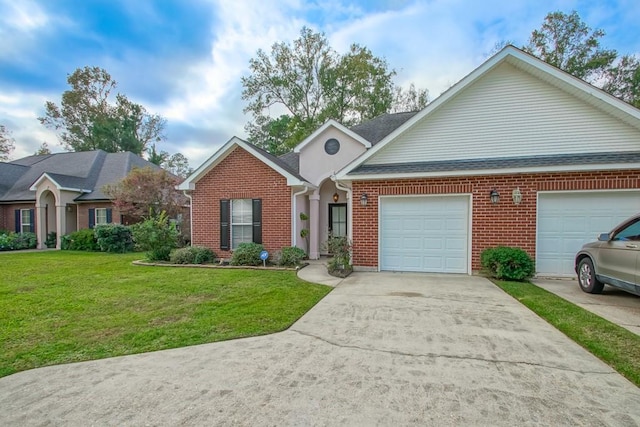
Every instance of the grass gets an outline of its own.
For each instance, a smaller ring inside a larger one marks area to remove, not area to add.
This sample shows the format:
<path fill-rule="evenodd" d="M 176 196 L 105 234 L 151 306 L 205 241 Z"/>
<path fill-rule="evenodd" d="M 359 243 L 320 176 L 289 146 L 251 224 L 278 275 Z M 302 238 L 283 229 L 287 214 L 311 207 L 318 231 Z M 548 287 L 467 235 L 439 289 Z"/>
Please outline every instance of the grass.
<path fill-rule="evenodd" d="M 640 337 L 635 334 L 553 294 L 530 283 L 498 281 L 494 281 L 498 286 L 573 340 L 609 365 L 636 385 L 640 387 Z"/>
<path fill-rule="evenodd" d="M 20 371 L 43 366 L 159 350 L 272 333 L 286 329 L 328 293 L 331 288 L 302 281 L 291 271 L 149 267 L 133 266 L 130 261 L 141 258 L 140 254 L 121 255 L 62 251 L 1 254 L 2 272 L 0 283 L 0 377 Z"/>

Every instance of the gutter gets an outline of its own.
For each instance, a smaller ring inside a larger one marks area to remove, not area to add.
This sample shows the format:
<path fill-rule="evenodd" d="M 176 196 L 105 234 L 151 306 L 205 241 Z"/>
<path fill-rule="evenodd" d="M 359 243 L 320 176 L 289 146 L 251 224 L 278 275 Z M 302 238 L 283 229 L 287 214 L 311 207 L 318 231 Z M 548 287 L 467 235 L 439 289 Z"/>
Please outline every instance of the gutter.
<path fill-rule="evenodd" d="M 187 190 L 183 190 L 183 194 L 189 199 L 190 217 L 189 216 L 190 226 L 190 246 L 194 245 L 193 244 L 193 206 L 192 195 L 188 194 Z"/>
<path fill-rule="evenodd" d="M 293 201 L 292 206 L 292 216 L 293 220 L 292 229 L 292 246 L 296 246 L 297 232 L 297 218 L 296 214 L 297 208 L 297 196 L 302 195 L 308 192 L 311 188 L 307 183 L 303 184 L 303 189 L 298 192 L 292 194 Z"/>

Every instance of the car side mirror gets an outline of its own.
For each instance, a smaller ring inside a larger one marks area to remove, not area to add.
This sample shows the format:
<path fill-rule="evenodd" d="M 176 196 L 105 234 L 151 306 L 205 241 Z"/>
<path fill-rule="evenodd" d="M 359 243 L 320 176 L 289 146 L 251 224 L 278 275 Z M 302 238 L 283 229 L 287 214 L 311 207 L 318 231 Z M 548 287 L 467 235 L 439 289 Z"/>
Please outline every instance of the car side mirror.
<path fill-rule="evenodd" d="M 611 238 L 610 233 L 603 233 L 599 235 L 598 238 L 599 241 L 607 241 L 611 240 Z"/>

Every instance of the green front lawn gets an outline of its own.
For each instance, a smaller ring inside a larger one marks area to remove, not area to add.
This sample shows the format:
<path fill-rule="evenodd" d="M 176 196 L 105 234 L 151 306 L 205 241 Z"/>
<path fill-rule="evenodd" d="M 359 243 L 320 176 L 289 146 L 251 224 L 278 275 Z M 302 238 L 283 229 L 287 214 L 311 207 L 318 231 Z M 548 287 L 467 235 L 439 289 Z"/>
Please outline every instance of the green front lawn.
<path fill-rule="evenodd" d="M 538 287 L 530 283 L 493 281 L 501 288 L 566 335 L 582 346 L 640 387 L 640 337 L 624 328 L 610 322 L 556 295 Z"/>
<path fill-rule="evenodd" d="M 111 254 L 58 251 L 0 254 L 2 269 L 0 282 L 0 377 L 19 371 L 42 366 L 138 353 L 272 333 L 286 329 L 328 293 L 331 288 L 302 281 L 291 271 L 151 267 L 133 266 L 130 261 L 141 258 L 140 254 L 115 255 Z"/>

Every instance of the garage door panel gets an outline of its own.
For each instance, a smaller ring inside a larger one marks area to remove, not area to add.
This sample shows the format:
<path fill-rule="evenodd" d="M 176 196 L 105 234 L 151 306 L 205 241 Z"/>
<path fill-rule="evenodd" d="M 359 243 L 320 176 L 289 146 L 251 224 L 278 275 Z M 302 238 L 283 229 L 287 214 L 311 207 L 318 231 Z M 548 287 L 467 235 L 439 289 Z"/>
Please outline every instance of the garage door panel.
<path fill-rule="evenodd" d="M 575 276 L 574 268 L 574 256 L 584 243 L 596 240 L 600 233 L 609 231 L 616 225 L 630 216 L 640 211 L 640 191 L 635 191 L 611 192 L 540 193 L 538 201 L 538 205 L 536 271 L 540 275 L 563 276 Z"/>
<path fill-rule="evenodd" d="M 466 273 L 468 268 L 467 256 L 468 248 L 468 232 L 469 198 L 465 196 L 429 196 L 425 197 L 382 198 L 380 212 L 380 240 L 381 270 Z"/>

